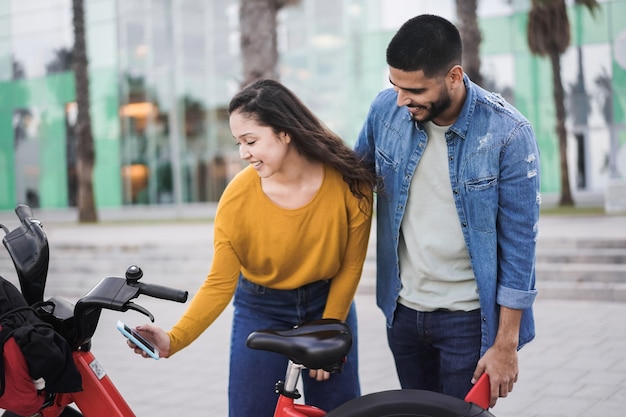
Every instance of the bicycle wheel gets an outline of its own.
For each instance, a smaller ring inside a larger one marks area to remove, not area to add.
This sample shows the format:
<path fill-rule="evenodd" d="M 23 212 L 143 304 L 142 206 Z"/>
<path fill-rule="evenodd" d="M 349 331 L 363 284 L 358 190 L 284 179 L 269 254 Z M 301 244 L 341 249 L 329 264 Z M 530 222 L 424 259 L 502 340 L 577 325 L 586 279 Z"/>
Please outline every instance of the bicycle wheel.
<path fill-rule="evenodd" d="M 490 412 L 479 407 L 473 403 L 469 403 L 457 398 L 434 392 L 422 390 L 407 390 L 386 391 L 370 394 L 352 400 L 329 412 L 325 417 L 494 417 Z"/>

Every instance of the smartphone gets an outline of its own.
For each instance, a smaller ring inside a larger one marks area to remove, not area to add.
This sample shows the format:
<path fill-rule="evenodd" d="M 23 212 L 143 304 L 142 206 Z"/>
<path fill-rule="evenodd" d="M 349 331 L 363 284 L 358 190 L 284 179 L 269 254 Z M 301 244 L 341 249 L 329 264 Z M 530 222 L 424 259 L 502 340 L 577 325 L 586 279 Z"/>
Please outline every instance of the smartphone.
<path fill-rule="evenodd" d="M 468 393 L 465 398 L 465 402 L 471 402 L 479 406 L 484 409 L 488 409 L 489 407 L 491 394 L 490 387 L 490 382 L 488 374 L 484 372 Z"/>
<path fill-rule="evenodd" d="M 117 321 L 117 326 L 118 330 L 127 338 L 149 355 L 151 357 L 156 360 L 160 359 L 159 358 L 159 350 L 144 338 L 137 332 L 129 327 L 121 321 Z"/>

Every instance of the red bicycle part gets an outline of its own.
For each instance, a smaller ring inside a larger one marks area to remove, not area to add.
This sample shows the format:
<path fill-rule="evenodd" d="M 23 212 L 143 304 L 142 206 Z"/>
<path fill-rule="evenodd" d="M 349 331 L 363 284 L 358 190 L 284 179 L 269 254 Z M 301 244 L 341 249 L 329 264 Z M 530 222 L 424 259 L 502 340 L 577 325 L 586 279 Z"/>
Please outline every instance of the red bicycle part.
<path fill-rule="evenodd" d="M 83 391 L 74 393 L 58 394 L 53 405 L 42 410 L 43 417 L 58 417 L 65 407 L 71 403 L 75 403 L 83 415 L 87 415 L 91 417 L 136 417 L 131 409 L 91 352 L 76 351 L 71 354 L 82 378 Z"/>
<path fill-rule="evenodd" d="M 322 417 L 326 415 L 326 412 L 316 407 L 309 405 L 295 404 L 293 399 L 280 394 L 277 404 L 274 417 Z"/>

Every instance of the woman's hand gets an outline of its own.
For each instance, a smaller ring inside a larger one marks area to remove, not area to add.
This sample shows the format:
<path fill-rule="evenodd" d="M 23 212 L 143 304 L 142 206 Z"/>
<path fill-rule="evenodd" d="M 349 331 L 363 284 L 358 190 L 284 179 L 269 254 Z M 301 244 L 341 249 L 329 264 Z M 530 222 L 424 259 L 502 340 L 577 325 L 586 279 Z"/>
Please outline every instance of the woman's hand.
<path fill-rule="evenodd" d="M 318 381 L 324 381 L 329 379 L 331 374 L 329 372 L 325 371 L 322 369 L 312 369 L 310 370 L 309 371 L 309 376 L 314 379 Z"/>
<path fill-rule="evenodd" d="M 170 338 L 164 330 L 157 326 L 152 324 L 144 324 L 146 325 L 137 326 L 134 330 L 138 332 L 145 339 L 158 349 L 159 353 L 159 357 L 163 357 L 165 358 L 169 357 L 170 345 Z M 131 341 L 127 340 L 128 346 L 133 349 L 136 354 L 139 354 L 145 358 L 149 358 L 149 355 Z"/>

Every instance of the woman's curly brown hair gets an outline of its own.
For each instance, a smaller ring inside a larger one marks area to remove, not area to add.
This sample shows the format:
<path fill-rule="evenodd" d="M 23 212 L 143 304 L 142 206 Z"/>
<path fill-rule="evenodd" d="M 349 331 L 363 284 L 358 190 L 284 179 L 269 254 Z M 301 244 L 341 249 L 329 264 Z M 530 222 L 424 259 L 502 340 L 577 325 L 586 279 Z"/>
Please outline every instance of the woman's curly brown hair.
<path fill-rule="evenodd" d="M 236 111 L 251 117 L 260 124 L 272 128 L 274 133 L 278 134 L 283 132 L 289 135 L 297 151 L 306 158 L 312 161 L 318 161 L 328 165 L 340 172 L 344 180 L 348 185 L 352 193 L 360 200 L 366 199 L 371 205 L 372 191 L 376 185 L 376 176 L 372 168 L 368 166 L 357 156 L 355 152 L 344 143 L 341 138 L 323 124 L 301 101 L 296 95 L 279 82 L 269 79 L 261 79 L 250 84 L 231 99 L 228 111 L 230 115 Z"/>

